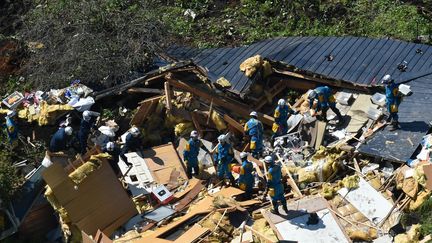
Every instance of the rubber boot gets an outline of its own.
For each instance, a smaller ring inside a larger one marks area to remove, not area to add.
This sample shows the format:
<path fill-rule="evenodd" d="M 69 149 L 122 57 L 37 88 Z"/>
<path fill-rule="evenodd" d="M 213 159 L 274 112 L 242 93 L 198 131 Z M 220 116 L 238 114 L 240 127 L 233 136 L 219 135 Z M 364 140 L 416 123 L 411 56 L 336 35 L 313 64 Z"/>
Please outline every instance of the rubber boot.
<path fill-rule="evenodd" d="M 288 216 L 288 211 L 287 204 L 284 204 L 283 207 L 283 209 Z"/>
<path fill-rule="evenodd" d="M 392 121 L 391 125 L 389 129 L 389 131 L 394 131 L 400 128 L 399 127 L 399 126 L 397 121 Z"/>
<path fill-rule="evenodd" d="M 280 215 L 278 208 L 278 204 L 277 203 L 273 203 L 273 209 L 270 210 L 271 213 L 275 214 Z"/>

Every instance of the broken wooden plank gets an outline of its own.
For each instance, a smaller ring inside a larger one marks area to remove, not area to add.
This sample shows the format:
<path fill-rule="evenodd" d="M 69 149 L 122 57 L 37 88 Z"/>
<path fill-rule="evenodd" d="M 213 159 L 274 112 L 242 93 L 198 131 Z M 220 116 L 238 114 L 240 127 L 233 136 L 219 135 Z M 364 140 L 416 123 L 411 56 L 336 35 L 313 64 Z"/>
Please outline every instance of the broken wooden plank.
<path fill-rule="evenodd" d="M 196 87 L 192 87 L 186 83 L 182 81 L 174 79 L 171 74 L 165 77 L 169 84 L 176 88 L 189 92 L 205 100 L 210 101 L 213 99 L 214 104 L 222 107 L 229 110 L 234 113 L 236 113 L 244 117 L 249 117 L 252 109 L 245 105 L 231 99 L 225 97 L 221 97 L 217 94 L 209 90 L 205 91 L 201 89 Z M 258 113 L 258 119 L 262 121 L 265 124 L 271 126 L 274 122 L 274 118 L 265 114 Z"/>
<path fill-rule="evenodd" d="M 196 242 L 202 237 L 211 231 L 207 228 L 203 227 L 202 226 L 198 224 L 194 224 L 190 229 L 185 232 L 178 238 L 173 242 L 176 243 L 191 243 Z"/>
<path fill-rule="evenodd" d="M 141 126 L 144 121 L 146 120 L 147 116 L 155 110 L 160 99 L 164 97 L 165 96 L 157 96 L 147 99 L 146 99 L 140 102 L 140 106 L 131 121 L 130 124 L 136 126 Z"/>
<path fill-rule="evenodd" d="M 267 104 L 269 99 L 271 100 L 281 92 L 285 89 L 287 83 L 281 80 L 274 85 L 267 91 L 268 95 L 262 95 L 257 104 L 255 107 L 256 110 L 258 110 L 262 108 L 265 104 Z"/>
<path fill-rule="evenodd" d="M 224 114 L 223 119 L 230 125 L 242 134 L 244 135 L 244 129 L 242 125 L 228 115 L 226 114 Z"/>
<path fill-rule="evenodd" d="M 213 100 L 212 98 L 210 105 L 210 107 L 208 113 L 209 115 L 207 117 L 206 125 L 209 125 L 209 120 L 210 122 L 211 115 L 213 111 Z"/>
<path fill-rule="evenodd" d="M 171 103 L 172 97 L 172 92 L 170 86 L 168 82 L 166 82 L 165 81 L 164 86 L 166 101 L 166 107 L 169 112 L 172 108 L 172 101 Z"/>
<path fill-rule="evenodd" d="M 133 87 L 135 88 L 131 88 L 126 91 L 129 93 L 140 93 L 157 94 L 163 94 L 164 92 L 164 91 L 160 89 L 149 88 L 145 88 Z"/>
<path fill-rule="evenodd" d="M 194 124 L 194 126 L 198 133 L 200 137 L 203 137 L 203 131 L 197 117 L 197 114 L 194 112 L 190 112 L 193 124 Z"/>
<path fill-rule="evenodd" d="M 317 130 L 316 140 L 315 147 L 314 145 L 315 150 L 318 150 L 321 145 L 323 140 L 326 127 L 327 123 L 322 121 L 318 121 L 316 122 Z"/>

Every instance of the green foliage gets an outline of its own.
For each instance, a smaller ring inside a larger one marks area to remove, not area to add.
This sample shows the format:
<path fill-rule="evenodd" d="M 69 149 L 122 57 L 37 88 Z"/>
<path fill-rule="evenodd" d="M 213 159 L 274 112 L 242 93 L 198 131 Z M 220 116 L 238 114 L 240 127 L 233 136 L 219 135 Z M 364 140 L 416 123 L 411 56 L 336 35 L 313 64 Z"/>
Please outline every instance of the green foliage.
<path fill-rule="evenodd" d="M 430 197 L 428 200 L 424 202 L 420 208 L 419 207 L 418 214 L 420 215 L 421 233 L 424 236 L 428 235 L 432 233 L 432 200 Z"/>
<path fill-rule="evenodd" d="M 293 0 L 289 1 L 279 0 L 242 0 L 237 4 L 218 4 L 214 1 L 182 1 L 178 0 L 171 6 L 161 6 L 163 22 L 168 25 L 170 31 L 186 41 L 200 47 L 207 47 L 246 44 L 267 38 L 281 36 L 337 36 L 346 35 L 376 37 L 389 37 L 411 41 L 419 35 L 427 35 L 430 27 L 430 21 L 417 11 L 417 7 L 397 0 L 378 0 L 374 1 L 366 0 L 341 1 L 329 0 Z M 192 9 L 198 16 L 194 19 L 183 14 L 187 8 Z"/>

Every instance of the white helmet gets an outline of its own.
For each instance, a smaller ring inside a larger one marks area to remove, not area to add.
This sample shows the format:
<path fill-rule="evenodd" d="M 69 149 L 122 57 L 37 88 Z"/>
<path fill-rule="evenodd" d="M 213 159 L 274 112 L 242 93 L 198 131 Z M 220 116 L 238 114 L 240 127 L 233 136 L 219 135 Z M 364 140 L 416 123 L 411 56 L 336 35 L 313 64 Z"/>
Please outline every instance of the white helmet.
<path fill-rule="evenodd" d="M 273 157 L 271 156 L 266 156 L 265 158 L 265 162 L 268 163 L 273 163 Z"/>
<path fill-rule="evenodd" d="M 250 114 L 251 117 L 257 117 L 258 115 L 256 111 L 252 111 Z"/>
<path fill-rule="evenodd" d="M 308 99 L 315 99 L 317 96 L 317 92 L 315 90 L 311 90 L 308 95 Z"/>
<path fill-rule="evenodd" d="M 240 158 L 243 159 L 248 157 L 248 153 L 244 152 L 241 152 L 240 154 Z"/>
<path fill-rule="evenodd" d="M 68 126 L 65 128 L 65 133 L 70 136 L 71 134 L 72 136 L 73 131 L 72 127 Z"/>
<path fill-rule="evenodd" d="M 391 82 L 392 81 L 391 77 L 392 76 L 388 74 L 386 75 L 382 78 L 382 82 L 383 84 L 387 84 Z"/>
<path fill-rule="evenodd" d="M 131 134 L 136 137 L 140 134 L 140 132 L 138 128 L 134 126 L 134 127 L 131 128 L 130 131 Z"/>
<path fill-rule="evenodd" d="M 107 152 L 108 151 L 113 151 L 115 146 L 114 142 L 108 142 L 106 145 Z"/>
<path fill-rule="evenodd" d="M 16 115 L 16 112 L 13 110 L 9 110 L 7 113 L 7 117 L 11 118 L 12 117 Z"/>
<path fill-rule="evenodd" d="M 83 112 L 83 119 L 86 121 L 90 121 L 91 117 L 91 116 L 90 112 L 86 110 L 86 111 Z"/>
<path fill-rule="evenodd" d="M 225 135 L 223 134 L 218 137 L 218 142 L 221 143 L 225 142 Z"/>
<path fill-rule="evenodd" d="M 286 103 L 285 99 L 279 99 L 278 104 L 280 106 L 284 106 Z"/>
<path fill-rule="evenodd" d="M 84 89 L 82 87 L 78 87 L 76 91 L 76 94 L 79 96 L 83 96 L 84 94 Z"/>
<path fill-rule="evenodd" d="M 195 130 L 193 130 L 192 132 L 191 130 L 190 137 L 195 138 L 199 136 L 198 132 Z"/>

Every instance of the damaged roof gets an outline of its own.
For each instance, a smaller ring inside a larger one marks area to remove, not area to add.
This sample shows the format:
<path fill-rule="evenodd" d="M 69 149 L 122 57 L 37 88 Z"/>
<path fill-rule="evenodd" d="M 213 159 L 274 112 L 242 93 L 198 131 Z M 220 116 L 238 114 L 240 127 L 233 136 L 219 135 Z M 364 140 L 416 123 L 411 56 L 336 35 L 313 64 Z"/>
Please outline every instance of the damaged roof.
<path fill-rule="evenodd" d="M 394 160 L 406 161 L 411 158 L 422 138 L 430 130 L 429 122 L 432 121 L 432 75 L 428 75 L 414 80 L 408 83 L 413 91 L 413 95 L 404 98 L 399 107 L 399 121 L 401 129 L 395 131 L 391 131 L 387 128 L 377 133 L 366 143 L 360 146 L 358 150 L 363 153 L 382 157 Z"/>
<path fill-rule="evenodd" d="M 254 81 L 243 74 L 239 69 L 240 64 L 249 57 L 259 54 L 265 58 L 283 63 L 301 72 L 320 75 L 324 78 L 332 80 L 339 80 L 363 86 L 376 86 L 385 74 L 391 74 L 393 78 L 400 82 L 406 83 L 412 87 L 413 95 L 405 98 L 399 108 L 401 130 L 391 132 L 386 129 L 375 134 L 367 143 L 360 146 L 359 150 L 364 153 L 393 160 L 407 161 L 412 156 L 422 138 L 429 130 L 429 123 L 432 119 L 432 85 L 432 47 L 428 45 L 412 43 L 393 39 L 378 39 L 359 37 L 283 37 L 264 40 L 247 46 L 231 48 L 220 48 L 200 49 L 174 46 L 168 50 L 168 54 L 180 60 L 190 60 L 207 69 L 209 79 L 214 83 L 219 77 L 224 77 L 232 83 L 230 91 L 241 95 L 247 92 Z"/>
<path fill-rule="evenodd" d="M 200 49 L 174 46 L 168 50 L 168 54 L 180 60 L 186 60 L 190 59 L 200 66 L 205 67 L 208 71 L 208 78 L 214 82 L 220 77 L 224 77 L 231 82 L 232 86 L 230 91 L 240 95 L 246 92 L 254 81 L 239 71 L 239 66 L 245 59 L 258 54 L 268 59 L 281 62 L 305 72 L 317 74 L 330 79 L 340 80 L 364 86 L 374 85 L 386 74 L 390 74 L 397 79 L 404 79 L 413 73 L 421 72 L 430 68 L 432 63 L 432 47 L 428 45 L 411 43 L 392 39 L 376 39 L 360 37 L 283 37 L 264 40 L 247 46 L 231 48 L 222 48 Z M 406 61 L 407 68 L 404 73 L 398 70 L 398 65 Z"/>

